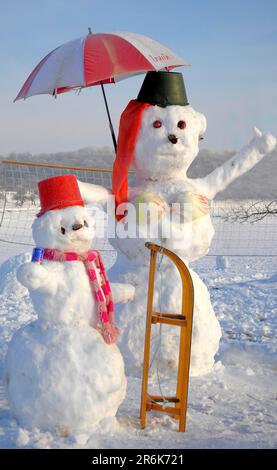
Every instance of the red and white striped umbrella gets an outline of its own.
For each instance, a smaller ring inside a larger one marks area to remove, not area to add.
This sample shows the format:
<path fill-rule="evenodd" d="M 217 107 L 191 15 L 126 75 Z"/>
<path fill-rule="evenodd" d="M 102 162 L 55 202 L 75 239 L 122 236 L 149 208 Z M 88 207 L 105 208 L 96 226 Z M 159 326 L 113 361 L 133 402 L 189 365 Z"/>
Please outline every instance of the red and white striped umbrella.
<path fill-rule="evenodd" d="M 61 45 L 45 56 L 34 69 L 25 82 L 14 101 L 27 98 L 34 95 L 43 94 L 56 95 L 74 89 L 87 87 L 100 84 L 104 93 L 103 83 L 111 83 L 135 75 L 154 70 L 170 70 L 175 67 L 188 65 L 182 58 L 160 43 L 148 37 L 135 33 L 128 32 L 91 34 L 91 31 L 87 36 L 79 38 Z"/>

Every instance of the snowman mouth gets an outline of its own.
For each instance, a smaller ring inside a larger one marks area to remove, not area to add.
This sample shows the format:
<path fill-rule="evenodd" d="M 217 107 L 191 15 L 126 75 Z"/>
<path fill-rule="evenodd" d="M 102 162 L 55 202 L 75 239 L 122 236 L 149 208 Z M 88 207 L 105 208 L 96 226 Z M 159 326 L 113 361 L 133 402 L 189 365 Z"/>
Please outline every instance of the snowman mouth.
<path fill-rule="evenodd" d="M 74 243 L 72 244 L 77 243 L 75 244 L 86 241 L 86 239 L 85 235 L 80 233 L 79 235 L 78 233 L 78 236 L 74 234 L 72 236 L 68 236 L 67 239 L 67 241 L 70 243 Z"/>
<path fill-rule="evenodd" d="M 83 242 L 81 241 L 86 241 L 86 237 L 75 237 L 70 240 L 74 243 Z"/>
<path fill-rule="evenodd" d="M 167 152 L 163 152 L 159 153 L 160 156 L 169 157 L 175 154 L 179 154 L 182 152 L 174 152 L 174 153 L 169 151 Z"/>
<path fill-rule="evenodd" d="M 184 149 L 184 146 L 180 146 L 169 144 L 171 145 L 168 145 L 161 147 L 161 149 L 159 153 L 160 155 L 164 155 L 167 156 L 176 154 L 183 153 Z"/>
<path fill-rule="evenodd" d="M 160 158 L 165 159 L 170 161 L 174 160 L 172 161 L 176 160 L 176 157 L 184 156 L 184 149 L 179 149 L 179 151 L 175 151 L 173 152 L 169 150 L 167 151 L 159 152 L 158 154 Z"/>
<path fill-rule="evenodd" d="M 159 153 L 160 155 L 164 155 L 166 156 L 183 153 L 187 149 L 187 145 L 180 140 L 179 138 L 177 144 L 168 143 L 160 147 L 161 149 Z"/>

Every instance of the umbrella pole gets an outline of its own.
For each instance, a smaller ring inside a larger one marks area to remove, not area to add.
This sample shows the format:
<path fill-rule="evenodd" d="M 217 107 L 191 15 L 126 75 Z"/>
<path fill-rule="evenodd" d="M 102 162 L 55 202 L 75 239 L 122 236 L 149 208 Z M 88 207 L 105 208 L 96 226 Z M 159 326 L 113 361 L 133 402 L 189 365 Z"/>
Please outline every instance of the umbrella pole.
<path fill-rule="evenodd" d="M 113 142 L 115 152 L 116 154 L 117 147 L 117 143 L 111 118 L 108 105 L 104 88 L 102 81 L 101 82 L 101 87 L 104 99 L 106 109 L 108 117 L 110 130 Z"/>

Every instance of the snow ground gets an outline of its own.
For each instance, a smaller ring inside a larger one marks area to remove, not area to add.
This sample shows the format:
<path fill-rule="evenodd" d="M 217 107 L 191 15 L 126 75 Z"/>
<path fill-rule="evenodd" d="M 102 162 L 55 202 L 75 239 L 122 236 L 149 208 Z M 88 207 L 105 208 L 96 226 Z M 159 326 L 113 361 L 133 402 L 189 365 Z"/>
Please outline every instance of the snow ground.
<path fill-rule="evenodd" d="M 27 292 L 15 279 L 15 269 L 28 255 L 7 259 L 25 251 L 26 247 L 1 243 L 0 248 L 0 262 L 4 262 L 0 268 L 0 406 L 0 448 L 194 448 L 273 448 L 277 446 L 277 395 L 276 329 L 277 319 L 277 288 L 276 257 L 227 257 L 228 265 L 224 270 L 216 270 L 215 258 L 207 257 L 194 263 L 194 268 L 209 286 L 213 305 L 223 329 L 223 335 L 216 365 L 211 373 L 200 378 L 192 378 L 190 382 L 187 427 L 185 435 L 177 432 L 177 422 L 167 415 L 148 413 L 148 424 L 145 430 L 140 429 L 138 417 L 140 402 L 140 379 L 128 376 L 128 388 L 126 400 L 119 410 L 117 419 L 108 420 L 92 431 L 90 435 L 72 435 L 66 438 L 57 437 L 49 433 L 32 432 L 19 428 L 10 413 L 2 380 L 4 359 L 8 342 L 14 332 L 22 325 L 30 321 L 34 315 Z M 172 378 L 163 376 L 161 385 L 164 394 L 174 394 L 174 383 Z M 151 383 L 156 386 L 156 374 Z"/>

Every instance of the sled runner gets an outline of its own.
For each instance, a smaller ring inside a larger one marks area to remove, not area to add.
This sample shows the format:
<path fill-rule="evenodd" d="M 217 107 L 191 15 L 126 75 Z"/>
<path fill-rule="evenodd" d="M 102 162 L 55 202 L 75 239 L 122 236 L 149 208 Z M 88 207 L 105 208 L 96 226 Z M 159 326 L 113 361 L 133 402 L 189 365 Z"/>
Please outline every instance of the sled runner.
<path fill-rule="evenodd" d="M 192 279 L 188 269 L 180 258 L 172 252 L 160 246 L 150 243 L 144 244 L 150 251 L 150 265 L 148 291 L 148 298 L 144 353 L 143 374 L 142 381 L 140 419 L 142 428 L 146 427 L 146 412 L 153 410 L 171 414 L 174 418 L 179 420 L 179 431 L 184 433 L 186 426 L 186 418 L 189 376 L 192 327 L 193 315 L 194 293 Z M 178 372 L 176 392 L 176 396 L 160 396 L 148 394 L 148 381 L 150 362 L 151 326 L 158 323 L 181 327 L 180 339 Z M 159 312 L 153 311 L 153 301 L 157 253 L 161 253 L 169 258 L 176 266 L 180 274 L 182 285 L 182 305 L 181 314 Z M 175 405 L 167 407 L 167 403 Z"/>

